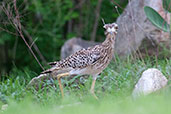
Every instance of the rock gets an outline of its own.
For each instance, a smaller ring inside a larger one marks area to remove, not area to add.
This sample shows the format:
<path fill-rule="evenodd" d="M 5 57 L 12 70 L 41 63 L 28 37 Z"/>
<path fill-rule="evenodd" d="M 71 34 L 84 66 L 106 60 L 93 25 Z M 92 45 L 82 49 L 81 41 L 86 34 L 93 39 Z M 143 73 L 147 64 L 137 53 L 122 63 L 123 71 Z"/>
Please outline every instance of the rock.
<path fill-rule="evenodd" d="M 79 50 L 83 48 L 85 48 L 99 44 L 100 43 L 88 41 L 83 40 L 80 38 L 73 38 L 69 40 L 65 42 L 66 43 L 62 46 L 61 53 L 61 59 L 63 59 L 74 53 Z"/>
<path fill-rule="evenodd" d="M 128 4 L 124 11 L 119 17 L 117 20 L 118 28 L 118 33 L 116 37 L 115 52 L 116 53 L 121 57 L 122 56 L 126 56 L 137 51 L 141 45 L 141 47 L 142 47 L 140 51 L 146 55 L 152 55 L 157 54 L 156 51 L 158 45 L 165 46 L 166 48 L 171 50 L 171 40 L 170 36 L 168 32 L 164 32 L 153 25 L 147 18 L 144 12 L 144 6 L 149 6 L 153 8 L 169 23 L 170 23 L 170 19 L 171 15 L 170 13 L 166 14 L 162 6 L 162 0 L 131 0 Z M 65 58 L 71 54 L 83 48 L 86 48 L 90 46 L 93 46 L 98 43 L 86 41 L 81 39 L 82 38 L 72 38 L 66 42 L 62 48 L 61 53 L 61 58 Z M 144 46 L 148 44 L 148 47 Z M 164 47 L 160 47 L 161 50 Z M 168 52 L 168 57 L 171 53 L 169 54 Z"/>
<path fill-rule="evenodd" d="M 159 90 L 167 85 L 168 80 L 166 78 L 158 69 L 152 68 L 150 68 L 145 71 L 143 73 L 137 84 L 136 84 L 132 94 L 133 96 L 133 98 L 135 98 L 141 95 L 147 95 L 158 90 Z"/>
<path fill-rule="evenodd" d="M 171 39 L 168 32 L 164 32 L 155 27 L 147 18 L 144 12 L 144 6 L 149 6 L 153 8 L 169 23 L 170 23 L 170 19 L 171 15 L 169 12 L 166 16 L 165 14 L 166 14 L 162 6 L 162 0 L 131 0 L 128 4 L 124 11 L 119 17 L 117 20 L 118 28 L 118 34 L 117 34 L 115 50 L 120 56 L 123 56 L 128 55 L 136 51 L 140 46 L 141 45 L 143 46 L 147 44 L 142 44 L 142 41 L 145 39 L 149 39 L 151 47 L 153 47 L 158 44 L 162 44 L 163 43 L 166 47 L 171 48 Z"/>
<path fill-rule="evenodd" d="M 2 112 L 6 110 L 7 110 L 8 106 L 8 104 L 3 104 L 5 105 L 2 105 L 1 110 Z"/>

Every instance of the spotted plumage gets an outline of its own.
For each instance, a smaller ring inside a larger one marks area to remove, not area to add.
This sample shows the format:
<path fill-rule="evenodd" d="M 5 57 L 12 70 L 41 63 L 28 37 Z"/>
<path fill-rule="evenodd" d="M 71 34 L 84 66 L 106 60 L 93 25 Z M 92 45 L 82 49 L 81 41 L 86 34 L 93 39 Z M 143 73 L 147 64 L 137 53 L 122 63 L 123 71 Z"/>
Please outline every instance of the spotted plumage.
<path fill-rule="evenodd" d="M 48 64 L 52 66 L 53 67 L 49 69 L 41 73 L 44 73 L 42 74 L 51 73 L 55 73 L 56 77 L 62 77 L 67 76 L 65 75 L 59 75 L 67 73 L 67 75 L 81 75 L 87 74 L 93 76 L 94 84 L 92 84 L 91 92 L 94 94 L 94 86 L 97 75 L 99 74 L 106 68 L 110 61 L 111 61 L 114 50 L 115 36 L 116 36 L 118 27 L 117 24 L 114 23 L 110 24 L 105 24 L 104 27 L 106 30 L 105 32 L 106 38 L 104 42 L 100 44 L 93 47 L 90 47 L 86 49 L 83 49 L 79 51 L 60 61 L 50 63 Z M 60 85 L 62 94 L 63 94 L 62 85 L 61 87 Z"/>

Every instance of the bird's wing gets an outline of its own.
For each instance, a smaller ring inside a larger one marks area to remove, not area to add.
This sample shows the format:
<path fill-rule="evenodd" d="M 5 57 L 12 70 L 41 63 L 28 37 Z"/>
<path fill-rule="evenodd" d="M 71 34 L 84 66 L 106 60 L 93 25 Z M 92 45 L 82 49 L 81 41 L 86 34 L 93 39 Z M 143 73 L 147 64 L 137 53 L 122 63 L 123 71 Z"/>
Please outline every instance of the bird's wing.
<path fill-rule="evenodd" d="M 92 65 L 101 58 L 101 53 L 98 51 L 91 51 L 90 54 L 90 60 L 89 65 Z"/>
<path fill-rule="evenodd" d="M 87 49 L 83 49 L 71 55 L 65 59 L 62 59 L 64 60 L 49 63 L 49 65 L 53 66 L 52 67 L 56 66 L 57 67 L 66 68 L 70 67 L 75 68 L 85 68 L 85 67 L 93 65 L 95 62 L 99 60 L 101 56 L 99 51 L 93 49 L 93 48 L 89 48 Z"/>

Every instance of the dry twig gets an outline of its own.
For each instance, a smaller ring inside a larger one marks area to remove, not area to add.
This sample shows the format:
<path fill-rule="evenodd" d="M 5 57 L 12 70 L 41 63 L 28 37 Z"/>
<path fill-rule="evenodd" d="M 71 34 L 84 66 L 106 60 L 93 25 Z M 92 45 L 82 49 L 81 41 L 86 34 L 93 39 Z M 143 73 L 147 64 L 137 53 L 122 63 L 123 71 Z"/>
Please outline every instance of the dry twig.
<path fill-rule="evenodd" d="M 14 35 L 19 36 L 21 37 L 31 53 L 39 65 L 42 69 L 43 71 L 44 69 L 37 57 L 34 52 L 31 48 L 26 40 L 24 35 L 25 34 L 28 38 L 30 43 L 33 43 L 33 39 L 32 38 L 26 30 L 25 30 L 20 21 L 20 17 L 17 6 L 16 7 L 16 2 L 18 1 L 14 0 L 10 3 L 9 2 L 6 6 L 5 2 L 2 2 L 2 3 L 0 7 L 7 17 L 8 19 L 8 21 L 13 28 L 19 33 L 17 34 L 16 34 L 5 29 L 1 27 L 0 28 L 2 30 Z M 33 46 L 35 50 L 38 54 L 39 55 L 41 60 L 44 62 L 46 62 L 46 61 L 40 51 L 35 43 L 34 42 Z M 14 13 L 10 10 L 13 9 L 14 9 Z M 24 32 L 24 34 L 22 33 Z"/>
<path fill-rule="evenodd" d="M 13 23 L 14 24 L 17 31 L 19 32 L 20 36 L 23 40 L 26 45 L 29 49 L 33 56 L 36 60 L 39 65 L 42 69 L 43 70 L 44 70 L 43 66 L 42 66 L 37 57 L 29 45 L 25 39 L 25 38 L 22 31 L 22 26 L 20 22 L 19 12 L 18 11 L 16 4 L 16 0 L 13 0 L 14 8 L 16 16 L 16 18 L 14 18 Z"/>

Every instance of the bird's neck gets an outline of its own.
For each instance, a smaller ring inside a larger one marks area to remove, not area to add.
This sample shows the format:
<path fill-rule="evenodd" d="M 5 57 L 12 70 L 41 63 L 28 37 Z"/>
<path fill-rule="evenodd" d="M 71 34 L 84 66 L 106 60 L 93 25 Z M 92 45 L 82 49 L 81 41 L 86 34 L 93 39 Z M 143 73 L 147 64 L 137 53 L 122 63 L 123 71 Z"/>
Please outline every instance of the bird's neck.
<path fill-rule="evenodd" d="M 106 38 L 104 42 L 101 44 L 105 46 L 109 46 L 114 49 L 115 39 L 116 36 L 113 32 L 112 34 L 108 33 L 107 35 L 106 33 Z"/>

